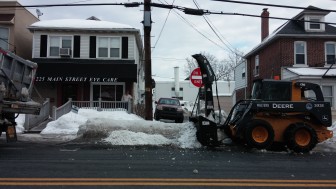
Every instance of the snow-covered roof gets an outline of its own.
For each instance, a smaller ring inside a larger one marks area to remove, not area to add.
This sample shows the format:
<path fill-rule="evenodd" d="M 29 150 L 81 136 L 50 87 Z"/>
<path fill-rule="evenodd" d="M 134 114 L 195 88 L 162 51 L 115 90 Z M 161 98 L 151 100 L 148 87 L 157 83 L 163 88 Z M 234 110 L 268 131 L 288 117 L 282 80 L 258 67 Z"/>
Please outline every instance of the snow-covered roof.
<path fill-rule="evenodd" d="M 105 30 L 126 29 L 135 29 L 135 28 L 129 25 L 123 24 L 107 21 L 90 20 L 80 19 L 57 19 L 55 20 L 46 20 L 33 23 L 29 28 L 32 29 L 74 29 L 93 30 L 97 30 L 97 29 L 101 30 Z"/>
<path fill-rule="evenodd" d="M 320 77 L 325 75 L 326 76 L 336 76 L 336 68 L 332 68 L 328 70 L 328 68 L 296 68 L 293 67 L 289 68 L 285 68 L 295 74 L 299 75 L 300 76 L 318 76 Z"/>

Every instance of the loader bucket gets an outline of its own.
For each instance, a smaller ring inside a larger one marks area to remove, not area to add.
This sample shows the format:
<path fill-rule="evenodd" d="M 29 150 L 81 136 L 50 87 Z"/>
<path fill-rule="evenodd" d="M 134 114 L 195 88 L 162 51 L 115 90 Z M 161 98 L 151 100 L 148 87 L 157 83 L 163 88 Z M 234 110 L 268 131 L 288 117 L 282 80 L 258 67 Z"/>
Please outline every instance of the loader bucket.
<path fill-rule="evenodd" d="M 207 146 L 218 146 L 219 144 L 217 133 L 217 124 L 214 122 L 202 116 L 198 116 L 198 118 L 196 119 L 194 119 L 197 130 L 196 135 L 197 139 L 202 145 Z"/>

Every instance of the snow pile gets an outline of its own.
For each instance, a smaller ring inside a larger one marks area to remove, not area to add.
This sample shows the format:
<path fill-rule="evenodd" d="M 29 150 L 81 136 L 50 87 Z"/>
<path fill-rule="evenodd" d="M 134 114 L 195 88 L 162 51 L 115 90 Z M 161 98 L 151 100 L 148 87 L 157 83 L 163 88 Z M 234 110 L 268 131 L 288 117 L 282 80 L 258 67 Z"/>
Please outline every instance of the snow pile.
<path fill-rule="evenodd" d="M 134 114 L 129 114 L 123 111 L 106 111 L 102 112 L 94 110 L 84 109 L 80 109 L 78 113 L 69 112 L 58 119 L 49 123 L 45 129 L 40 133 L 43 135 L 77 135 L 77 137 L 83 136 L 98 137 L 102 138 L 102 141 L 115 145 L 172 145 L 184 148 L 197 148 L 201 147 L 196 138 L 196 130 L 192 122 L 178 124 L 174 123 L 168 123 L 156 121 L 148 121 L 141 118 Z"/>
<path fill-rule="evenodd" d="M 84 115 L 76 114 L 72 112 L 69 112 L 69 113 L 62 116 L 58 119 L 55 121 L 49 122 L 47 126 L 44 130 L 42 130 L 41 134 L 64 135 L 76 135 L 78 131 L 79 125 L 85 124 L 88 119 Z"/>
<path fill-rule="evenodd" d="M 141 118 L 134 114 L 129 114 L 124 111 L 99 111 L 87 109 L 81 109 L 76 113 L 70 112 L 64 115 L 57 120 L 50 122 L 47 126 L 40 134 L 45 137 L 52 136 L 57 136 L 58 139 L 69 140 L 79 137 L 87 137 L 98 138 L 102 141 L 114 145 L 152 145 L 165 146 L 169 145 L 184 148 L 200 148 L 201 144 L 196 140 L 196 128 L 192 122 L 180 123 L 168 123 L 156 121 L 148 121 Z M 317 145 L 317 149 L 322 149 L 322 151 L 335 151 L 336 135 L 336 121 L 329 129 L 334 132 L 334 137 Z M 23 130 L 24 116 L 19 116 L 16 120 L 17 124 L 17 132 L 22 132 Z"/>

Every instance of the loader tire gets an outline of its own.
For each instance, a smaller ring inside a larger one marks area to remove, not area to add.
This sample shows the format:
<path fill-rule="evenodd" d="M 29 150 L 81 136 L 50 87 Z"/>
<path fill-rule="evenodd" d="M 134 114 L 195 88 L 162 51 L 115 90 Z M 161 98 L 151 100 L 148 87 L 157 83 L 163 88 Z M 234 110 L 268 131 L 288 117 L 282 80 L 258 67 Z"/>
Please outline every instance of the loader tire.
<path fill-rule="evenodd" d="M 285 136 L 285 140 L 288 148 L 293 151 L 299 153 L 306 153 L 312 150 L 316 145 L 318 141 L 316 132 L 315 132 L 313 128 L 306 124 L 302 123 L 298 123 L 290 126 L 286 129 Z"/>
<path fill-rule="evenodd" d="M 265 121 L 261 120 L 252 120 L 247 126 L 245 130 L 245 136 L 244 134 L 245 141 L 248 146 L 252 148 L 263 149 L 265 149 L 269 147 L 273 144 L 274 138 L 274 131 L 272 127 Z"/>

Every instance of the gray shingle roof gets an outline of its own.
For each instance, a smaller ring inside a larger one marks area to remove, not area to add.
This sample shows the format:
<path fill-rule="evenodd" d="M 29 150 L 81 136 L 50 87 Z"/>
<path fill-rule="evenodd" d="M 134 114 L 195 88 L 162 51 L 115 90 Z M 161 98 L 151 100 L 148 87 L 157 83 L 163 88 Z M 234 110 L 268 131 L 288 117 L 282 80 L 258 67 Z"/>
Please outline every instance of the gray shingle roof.
<path fill-rule="evenodd" d="M 323 16 L 327 15 L 329 12 L 319 8 L 311 6 L 308 6 L 307 9 L 301 12 L 297 15 L 292 18 L 294 20 L 290 20 L 285 23 L 277 29 L 254 48 L 244 56 L 246 58 L 252 55 L 256 52 L 263 48 L 273 41 L 274 40 L 280 37 L 299 37 L 297 36 L 304 37 L 325 37 L 332 36 L 336 38 L 336 27 L 332 26 L 329 24 L 325 24 L 325 31 L 321 32 L 307 32 L 305 29 L 304 25 L 304 21 L 297 21 L 305 14 L 321 15 Z"/>

